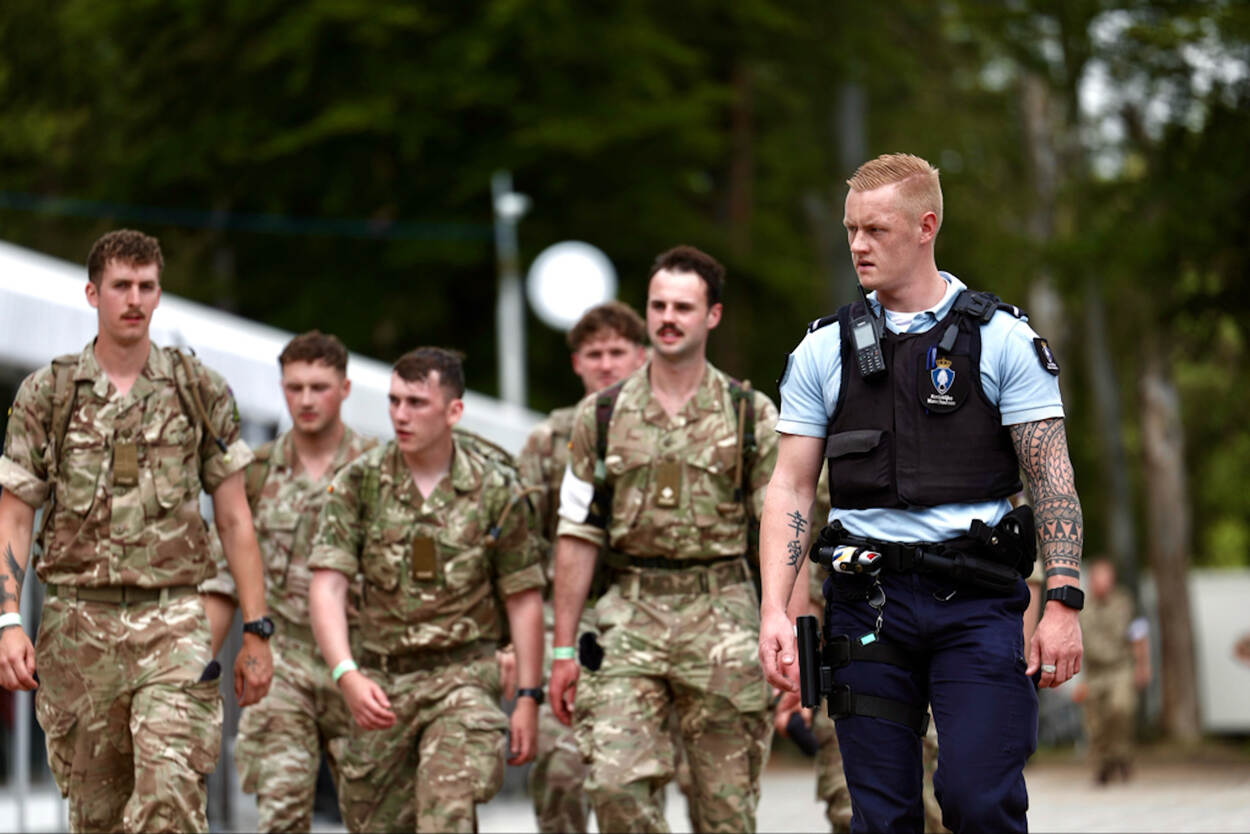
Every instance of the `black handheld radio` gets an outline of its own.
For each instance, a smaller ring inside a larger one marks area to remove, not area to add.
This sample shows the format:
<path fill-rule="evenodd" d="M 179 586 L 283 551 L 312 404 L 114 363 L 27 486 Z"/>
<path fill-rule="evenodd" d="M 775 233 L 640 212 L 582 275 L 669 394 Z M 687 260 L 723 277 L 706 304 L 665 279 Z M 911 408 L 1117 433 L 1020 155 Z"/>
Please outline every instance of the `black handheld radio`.
<path fill-rule="evenodd" d="M 851 335 L 855 350 L 855 361 L 860 376 L 867 381 L 886 376 L 887 371 L 881 346 L 881 332 L 882 323 L 874 314 L 862 284 L 857 284 L 858 288 L 864 302 L 864 314 L 853 317 L 851 324 Z"/>

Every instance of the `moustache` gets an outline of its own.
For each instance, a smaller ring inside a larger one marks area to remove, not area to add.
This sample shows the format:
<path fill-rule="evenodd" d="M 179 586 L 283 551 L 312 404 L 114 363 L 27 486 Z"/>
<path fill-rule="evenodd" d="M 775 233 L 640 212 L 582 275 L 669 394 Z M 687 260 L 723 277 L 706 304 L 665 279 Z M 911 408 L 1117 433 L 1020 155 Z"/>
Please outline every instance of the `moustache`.
<path fill-rule="evenodd" d="M 679 336 L 684 335 L 678 328 L 671 326 L 664 326 L 658 331 L 658 335 L 663 335 L 670 334 Z"/>

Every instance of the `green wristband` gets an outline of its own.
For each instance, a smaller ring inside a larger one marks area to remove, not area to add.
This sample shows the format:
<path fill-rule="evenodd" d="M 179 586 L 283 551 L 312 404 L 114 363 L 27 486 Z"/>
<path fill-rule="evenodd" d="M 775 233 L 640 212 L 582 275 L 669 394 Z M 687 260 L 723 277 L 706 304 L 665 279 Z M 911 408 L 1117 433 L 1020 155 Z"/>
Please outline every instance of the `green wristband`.
<path fill-rule="evenodd" d="M 575 659 L 576 655 L 576 649 L 572 646 L 555 646 L 552 650 L 552 656 L 554 660 L 568 660 Z"/>
<path fill-rule="evenodd" d="M 332 671 L 332 681 L 336 684 L 343 675 L 350 671 L 358 670 L 357 664 L 350 658 L 342 660 Z"/>

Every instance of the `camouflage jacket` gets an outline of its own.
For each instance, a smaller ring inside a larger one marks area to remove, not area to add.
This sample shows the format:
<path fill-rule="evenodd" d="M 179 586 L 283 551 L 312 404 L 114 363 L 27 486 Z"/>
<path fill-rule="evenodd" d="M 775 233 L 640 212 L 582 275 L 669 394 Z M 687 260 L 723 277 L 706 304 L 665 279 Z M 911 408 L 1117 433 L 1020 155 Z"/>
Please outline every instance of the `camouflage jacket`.
<path fill-rule="evenodd" d="M 576 406 L 555 410 L 532 430 L 517 460 L 517 467 L 524 486 L 538 490 L 531 494 L 540 529 L 547 540 L 548 553 L 556 538 L 560 487 L 568 459 L 568 444 L 571 436 Z M 551 568 L 548 564 L 549 576 Z"/>
<path fill-rule="evenodd" d="M 611 514 L 606 533 L 610 549 L 633 556 L 697 559 L 743 554 L 747 550 L 748 518 L 744 501 L 733 499 L 738 483 L 737 421 L 729 389 L 729 376 L 709 364 L 696 392 L 677 415 L 670 418 L 650 391 L 648 363 L 625 380 L 612 413 L 604 462 L 613 493 Z M 757 391 L 752 393 L 757 451 L 747 464 L 751 510 L 758 519 L 777 454 L 777 409 L 768 397 Z M 592 484 L 596 455 L 596 395 L 590 395 L 577 406 L 569 454 L 570 473 L 584 484 Z M 558 535 L 572 535 L 600 545 L 604 543 L 605 531 L 561 511 Z"/>
<path fill-rule="evenodd" d="M 522 497 L 516 472 L 476 448 L 470 438 L 456 434 L 450 473 L 423 500 L 395 442 L 373 448 L 339 471 L 329 489 L 314 539 L 310 568 L 336 570 L 351 578 L 363 573 L 364 593 L 358 624 L 362 647 L 383 654 L 450 648 L 480 640 L 499 640 L 505 627 L 498 597 L 545 587 L 540 548 L 529 503 Z M 491 529 L 498 526 L 498 539 L 492 541 Z"/>
<path fill-rule="evenodd" d="M 215 571 L 199 503 L 201 489 L 214 492 L 228 476 L 248 465 L 253 455 L 240 438 L 237 407 L 225 380 L 193 359 L 191 365 L 211 429 L 228 446 L 223 453 L 207 433 L 192 404 L 184 404 L 173 375 L 186 373 L 167 351 L 153 346 L 141 374 L 127 394 L 121 397 L 95 361 L 92 341 L 76 358 L 65 357 L 25 378 L 13 405 L 0 467 L 0 484 L 32 507 L 41 507 L 55 488 L 54 510 L 42 536 L 37 575 L 45 582 L 90 586 L 123 585 L 158 587 L 200 583 Z M 51 424 L 57 363 L 72 364 L 72 401 L 62 450 L 55 450 L 57 431 Z"/>
<path fill-rule="evenodd" d="M 318 517 L 328 495 L 327 488 L 336 472 L 378 443 L 375 439 L 357 433 L 347 426 L 333 460 L 319 480 L 311 480 L 300 466 L 291 431 L 256 449 L 256 458 L 247 468 L 249 500 L 265 572 L 268 610 L 295 624 L 308 624 L 308 593 L 311 576 L 308 561 Z M 237 597 L 233 580 L 223 561 L 219 562 L 217 576 L 202 585 L 200 590 Z"/>
<path fill-rule="evenodd" d="M 1100 674 L 1132 667 L 1133 659 L 1132 649 L 1129 639 L 1129 630 L 1133 617 L 1133 600 L 1126 591 L 1117 587 L 1104 599 L 1099 599 L 1090 593 L 1086 598 L 1086 603 L 1080 617 L 1083 645 L 1082 669 L 1085 674 L 1096 676 Z"/>

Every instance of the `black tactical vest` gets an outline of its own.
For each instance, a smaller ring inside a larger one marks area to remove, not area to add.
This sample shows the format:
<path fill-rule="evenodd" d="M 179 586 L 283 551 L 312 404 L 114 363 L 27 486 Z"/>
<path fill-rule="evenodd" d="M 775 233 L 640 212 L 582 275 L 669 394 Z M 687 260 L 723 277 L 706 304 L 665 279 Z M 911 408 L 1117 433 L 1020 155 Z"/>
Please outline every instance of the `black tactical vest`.
<path fill-rule="evenodd" d="M 883 333 L 882 344 L 888 375 L 866 382 L 856 370 L 850 324 L 854 316 L 864 314 L 863 301 L 841 308 L 836 315 L 841 329 L 842 374 L 839 400 L 829 427 L 826 448 L 832 506 L 847 509 L 924 507 L 1005 498 L 1020 491 L 1019 465 L 1008 429 L 1002 426 L 999 409 L 986 398 L 980 380 L 981 327 L 1001 308 L 1022 315 L 992 295 L 963 290 L 944 319 L 924 333 L 905 334 Z"/>

